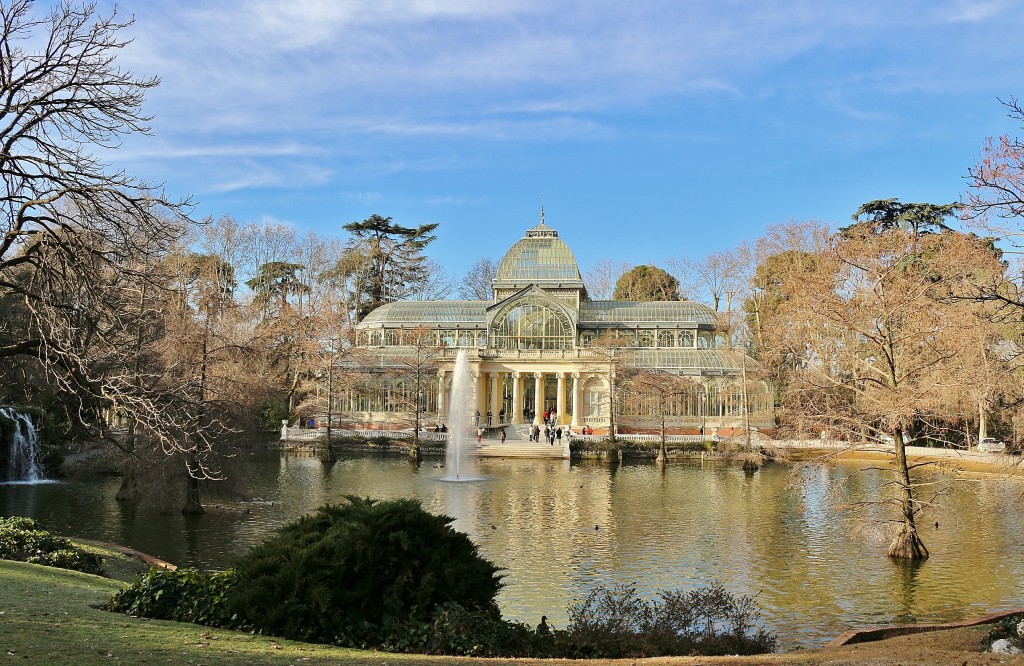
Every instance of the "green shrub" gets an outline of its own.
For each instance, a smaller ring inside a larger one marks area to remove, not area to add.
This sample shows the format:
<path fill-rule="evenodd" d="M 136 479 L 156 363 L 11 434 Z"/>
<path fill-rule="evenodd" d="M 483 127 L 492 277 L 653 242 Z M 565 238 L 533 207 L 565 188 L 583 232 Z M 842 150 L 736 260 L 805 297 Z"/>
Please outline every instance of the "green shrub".
<path fill-rule="evenodd" d="M 329 505 L 282 528 L 276 536 L 250 550 L 237 564 L 237 584 L 229 598 L 231 611 L 265 633 L 295 639 L 355 646 L 376 646 L 384 642 L 384 626 L 431 622 L 436 609 L 446 603 L 457 603 L 469 610 L 489 610 L 501 585 L 497 567 L 479 555 L 471 539 L 451 528 L 452 517 L 430 515 L 413 499 L 378 501 L 349 497 L 347 505 Z"/>
<path fill-rule="evenodd" d="M 101 558 L 76 546 L 68 539 L 54 535 L 44 530 L 34 519 L 23 517 L 0 518 L 0 559 L 21 561 L 48 566 L 70 569 L 96 575 L 103 575 Z"/>
<path fill-rule="evenodd" d="M 234 570 L 209 574 L 190 568 L 172 571 L 154 566 L 145 574 L 136 578 L 132 584 L 115 594 L 105 609 L 134 616 L 194 623 L 218 627 L 242 628 L 243 624 L 228 611 L 227 597 L 236 580 Z"/>
<path fill-rule="evenodd" d="M 703 655 L 756 654 L 774 651 L 777 647 L 777 637 L 757 625 L 761 616 L 751 596 L 734 596 L 715 582 L 708 587 L 685 592 L 680 590 L 661 592 L 657 601 L 649 602 L 639 597 L 634 586 L 599 587 L 569 609 L 570 623 L 565 632 L 556 632 L 557 656 L 573 658 L 619 658 L 698 654 Z"/>
<path fill-rule="evenodd" d="M 480 657 L 530 657 L 547 656 L 551 637 L 540 637 L 527 625 L 502 619 L 497 609 L 485 610 L 468 610 L 457 604 L 449 603 L 436 608 L 433 620 L 426 622 L 410 622 L 385 626 L 384 631 L 385 638 L 380 647 L 385 651 L 437 655 L 454 655 Z"/>

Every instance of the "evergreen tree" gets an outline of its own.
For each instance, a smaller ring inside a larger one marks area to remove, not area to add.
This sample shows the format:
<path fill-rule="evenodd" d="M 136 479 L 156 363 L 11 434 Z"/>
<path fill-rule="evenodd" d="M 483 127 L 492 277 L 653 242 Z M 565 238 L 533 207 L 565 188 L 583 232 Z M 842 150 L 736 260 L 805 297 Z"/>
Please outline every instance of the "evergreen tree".
<path fill-rule="evenodd" d="M 402 299 L 410 294 L 416 285 L 424 280 L 428 274 L 427 257 L 423 254 L 424 248 L 437 238 L 431 233 L 438 227 L 437 223 L 423 225 L 416 227 L 403 227 L 393 222 L 392 218 L 375 214 L 361 222 L 353 222 L 342 226 L 353 236 L 345 248 L 349 258 L 358 257 L 362 260 L 348 263 L 353 267 L 356 302 L 356 318 L 360 319 L 379 306 Z"/>
<path fill-rule="evenodd" d="M 653 265 L 640 265 L 623 274 L 617 282 L 612 300 L 641 301 L 676 301 L 680 300 L 678 280 L 664 270 Z"/>

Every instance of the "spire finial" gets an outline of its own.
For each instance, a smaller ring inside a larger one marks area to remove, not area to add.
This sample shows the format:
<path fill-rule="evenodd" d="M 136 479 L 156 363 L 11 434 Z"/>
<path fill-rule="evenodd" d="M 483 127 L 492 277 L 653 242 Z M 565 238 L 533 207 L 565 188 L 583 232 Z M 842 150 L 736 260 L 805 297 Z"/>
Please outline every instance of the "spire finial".
<path fill-rule="evenodd" d="M 541 224 L 544 224 L 545 220 L 544 203 L 544 196 L 542 193 L 541 195 L 540 221 Z"/>

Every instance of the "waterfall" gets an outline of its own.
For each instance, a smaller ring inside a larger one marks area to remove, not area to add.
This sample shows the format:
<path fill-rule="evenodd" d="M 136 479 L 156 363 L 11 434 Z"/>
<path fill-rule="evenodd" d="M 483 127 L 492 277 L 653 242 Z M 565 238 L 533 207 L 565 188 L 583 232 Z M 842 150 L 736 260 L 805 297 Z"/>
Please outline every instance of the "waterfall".
<path fill-rule="evenodd" d="M 36 431 L 30 417 L 17 411 L 11 407 L 0 408 L 0 416 L 14 424 L 14 430 L 11 438 L 5 480 L 16 482 L 36 482 L 44 480 L 38 462 L 38 455 Z"/>

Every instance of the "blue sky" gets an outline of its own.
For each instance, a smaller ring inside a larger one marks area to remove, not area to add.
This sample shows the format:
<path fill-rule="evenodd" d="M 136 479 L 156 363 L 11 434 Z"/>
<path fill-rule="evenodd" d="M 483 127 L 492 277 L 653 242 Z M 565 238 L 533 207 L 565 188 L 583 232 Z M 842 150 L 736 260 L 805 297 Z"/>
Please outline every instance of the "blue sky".
<path fill-rule="evenodd" d="M 438 239 L 428 253 L 457 276 L 482 255 L 497 258 L 536 221 L 543 194 L 548 221 L 572 248 L 582 269 L 603 258 L 654 264 L 685 255 L 697 258 L 759 236 L 766 225 L 793 219 L 845 224 L 859 203 L 878 198 L 939 202 L 956 201 L 986 136 L 1020 132 L 997 99 L 1024 95 L 1024 3 L 1011 1 L 816 1 L 430 0 L 241 0 L 202 2 L 135 0 L 118 4 L 120 14 L 135 14 L 134 42 L 119 59 L 137 74 L 161 76 L 163 84 L 149 95 L 145 110 L 156 115 L 152 137 L 129 140 L 113 157 L 117 165 L 178 195 L 194 197 L 197 216 L 229 214 L 242 221 L 268 219 L 341 237 L 340 225 L 378 213 L 409 226 L 438 221 Z"/>

